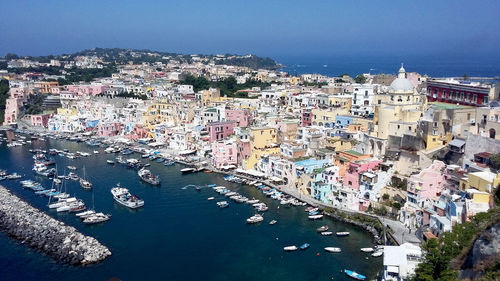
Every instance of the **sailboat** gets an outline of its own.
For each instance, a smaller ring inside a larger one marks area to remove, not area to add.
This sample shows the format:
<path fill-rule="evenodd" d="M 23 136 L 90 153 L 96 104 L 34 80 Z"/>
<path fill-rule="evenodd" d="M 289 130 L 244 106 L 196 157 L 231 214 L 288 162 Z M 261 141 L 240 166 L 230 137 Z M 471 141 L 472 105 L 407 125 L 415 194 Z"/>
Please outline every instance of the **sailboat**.
<path fill-rule="evenodd" d="M 92 183 L 90 183 L 90 182 L 86 180 L 86 170 L 84 165 L 83 170 L 83 178 L 80 178 L 80 181 L 79 181 L 82 188 L 87 189 L 91 189 L 92 187 Z"/>

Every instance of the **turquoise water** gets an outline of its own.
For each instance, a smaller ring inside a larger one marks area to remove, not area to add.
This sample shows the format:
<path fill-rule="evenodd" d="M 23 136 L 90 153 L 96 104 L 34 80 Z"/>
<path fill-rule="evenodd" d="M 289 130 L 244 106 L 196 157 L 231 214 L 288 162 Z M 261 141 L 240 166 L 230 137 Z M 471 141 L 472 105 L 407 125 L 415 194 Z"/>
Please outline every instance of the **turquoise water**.
<path fill-rule="evenodd" d="M 103 224 L 91 226 L 84 225 L 73 214 L 53 212 L 47 208 L 47 200 L 21 188 L 18 181 L 4 181 L 0 183 L 17 195 L 48 214 L 76 228 L 83 233 L 95 237 L 112 251 L 113 255 L 100 264 L 82 267 L 60 265 L 41 253 L 27 248 L 0 231 L 0 280 L 105 280 L 115 277 L 125 280 L 333 280 L 350 280 L 340 270 L 345 268 L 354 270 L 374 279 L 382 266 L 382 258 L 374 258 L 361 252 L 359 248 L 372 246 L 371 237 L 361 229 L 332 220 L 309 221 L 303 207 L 279 207 L 278 202 L 266 197 L 254 187 L 226 182 L 221 175 L 201 173 L 186 175 L 180 173 L 181 165 L 167 167 L 153 161 L 150 168 L 155 173 L 159 174 L 162 180 L 161 187 L 153 187 L 139 180 L 136 171 L 117 164 L 113 166 L 105 163 L 107 159 L 114 159 L 117 154 L 104 154 L 100 148 L 100 154 L 72 160 L 54 155 L 60 171 L 69 164 L 78 167 L 77 174 L 82 175 L 82 166 L 86 167 L 88 178 L 94 185 L 93 191 L 85 191 L 74 181 L 68 181 L 68 191 L 85 201 L 91 207 L 93 193 L 96 210 L 111 214 L 111 220 Z M 84 144 L 57 140 L 49 140 L 20 147 L 7 148 L 5 144 L 0 144 L 0 168 L 25 175 L 24 179 L 35 179 L 48 188 L 50 184 L 44 177 L 35 177 L 32 171 L 33 160 L 29 148 L 56 148 L 91 152 L 95 149 Z M 251 206 L 231 202 L 230 208 L 220 209 L 216 205 L 217 199 L 225 198 L 207 187 L 198 192 L 193 188 L 182 188 L 189 184 L 203 185 L 212 183 L 226 186 L 243 194 L 264 201 L 270 208 L 264 215 L 265 221 L 257 225 L 247 225 L 244 221 L 255 213 Z M 130 210 L 114 202 L 109 191 L 118 182 L 145 200 L 144 209 Z M 350 237 L 339 238 L 334 236 L 325 237 L 316 233 L 316 228 L 327 223 L 332 231 L 351 231 Z M 312 247 L 305 251 L 286 253 L 281 248 L 290 245 L 300 245 L 306 242 Z M 324 252 L 323 248 L 328 246 L 342 247 L 342 254 L 331 254 Z M 274 218 L 279 222 L 273 226 L 267 223 Z M 137 153 L 127 157 L 141 158 Z M 216 200 L 208 201 L 210 196 L 215 196 Z"/>

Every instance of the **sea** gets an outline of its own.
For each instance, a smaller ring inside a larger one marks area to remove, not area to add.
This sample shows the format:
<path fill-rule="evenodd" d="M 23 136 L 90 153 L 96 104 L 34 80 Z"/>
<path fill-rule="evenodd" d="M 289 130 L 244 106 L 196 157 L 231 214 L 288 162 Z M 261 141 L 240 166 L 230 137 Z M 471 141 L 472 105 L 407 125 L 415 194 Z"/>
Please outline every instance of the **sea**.
<path fill-rule="evenodd" d="M 334 77 L 344 74 L 348 74 L 352 77 L 365 73 L 376 74 L 385 73 L 392 74 L 396 74 L 403 63 L 407 72 L 416 72 L 422 75 L 427 75 L 431 77 L 461 77 L 465 74 L 469 77 L 496 77 L 496 81 L 500 81 L 500 56 L 495 57 L 472 55 L 463 56 L 442 54 L 443 55 L 342 55 L 344 56 L 328 55 L 318 56 L 312 55 L 290 56 L 279 56 L 273 57 L 277 62 L 285 66 L 282 70 L 294 75 L 316 73 L 332 77 Z"/>
<path fill-rule="evenodd" d="M 40 252 L 29 248 L 0 231 L 0 280 L 107 280 L 113 278 L 124 280 L 332 280 L 350 280 L 341 270 L 350 269 L 367 276 L 370 281 L 378 277 L 382 269 L 382 257 L 376 258 L 359 250 L 364 247 L 372 247 L 372 237 L 365 231 L 357 227 L 328 218 L 312 221 L 308 219 L 304 207 L 284 206 L 263 194 L 252 186 L 227 182 L 220 174 L 209 173 L 181 174 L 182 165 L 167 166 L 154 161 L 144 160 L 137 154 L 127 155 L 150 163 L 152 172 L 159 175 L 162 181 L 160 188 L 140 181 L 137 171 L 118 164 L 112 165 L 105 163 L 109 159 L 115 159 L 118 154 L 105 154 L 102 148 L 98 148 L 100 154 L 92 154 L 94 148 L 82 143 L 61 140 L 47 139 L 46 141 L 35 140 L 29 145 L 8 148 L 5 142 L 0 144 L 0 168 L 21 174 L 23 178 L 39 181 L 45 187 L 50 187 L 51 183 L 47 178 L 33 175 L 33 154 L 27 150 L 36 148 L 47 150 L 51 148 L 62 150 L 90 152 L 91 156 L 71 160 L 65 157 L 54 156 L 60 175 L 68 165 L 77 166 L 76 174 L 81 175 L 85 166 L 87 177 L 94 185 L 93 190 L 83 190 L 76 181 L 68 181 L 67 192 L 84 200 L 87 206 L 112 215 L 110 221 L 97 225 L 85 225 L 72 213 L 58 213 L 47 208 L 48 200 L 22 188 L 18 180 L 3 180 L 0 184 L 38 209 L 59 220 L 78 229 L 81 233 L 94 237 L 111 250 L 112 255 L 101 263 L 87 266 L 73 266 L 61 264 Z M 248 225 L 245 220 L 255 213 L 250 205 L 231 202 L 229 208 L 221 209 L 215 205 L 217 201 L 227 199 L 204 186 L 208 184 L 223 185 L 248 197 L 254 197 L 266 203 L 270 210 L 264 213 L 264 221 L 255 225 Z M 145 200 L 145 206 L 137 210 L 132 210 L 115 203 L 109 190 L 118 183 Z M 332 232 L 349 231 L 348 237 L 322 236 L 315 229 L 327 224 Z M 284 252 L 283 247 L 291 245 L 299 246 L 304 243 L 310 243 L 311 247 L 304 251 Z M 325 252 L 323 247 L 340 247 L 343 252 L 334 254 Z M 11 139 L 13 132 L 0 132 Z M 203 186 L 198 192 L 193 185 Z M 268 224 L 273 219 L 278 221 L 273 225 Z M 217 199 L 210 201 L 206 199 L 213 196 Z"/>

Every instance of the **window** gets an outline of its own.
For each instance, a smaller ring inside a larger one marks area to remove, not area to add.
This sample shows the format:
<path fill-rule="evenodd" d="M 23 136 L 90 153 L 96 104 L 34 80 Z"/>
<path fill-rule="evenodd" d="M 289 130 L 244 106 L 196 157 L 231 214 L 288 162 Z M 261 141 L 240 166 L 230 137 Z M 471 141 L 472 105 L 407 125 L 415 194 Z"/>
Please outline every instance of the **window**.
<path fill-rule="evenodd" d="M 466 101 L 470 101 L 470 93 L 466 93 Z"/>
<path fill-rule="evenodd" d="M 438 130 L 433 130 L 433 135 L 436 136 L 438 135 Z"/>
<path fill-rule="evenodd" d="M 434 122 L 433 125 L 434 127 L 438 127 L 438 122 Z"/>
<path fill-rule="evenodd" d="M 368 91 L 366 89 L 365 94 L 365 96 L 368 96 Z"/>
<path fill-rule="evenodd" d="M 379 99 L 377 103 L 380 105 L 381 104 L 381 100 Z"/>
<path fill-rule="evenodd" d="M 489 101 L 487 96 L 483 97 L 483 104 L 488 104 Z"/>
<path fill-rule="evenodd" d="M 471 102 L 476 103 L 477 103 L 477 94 L 474 94 L 473 97 L 473 101 Z"/>

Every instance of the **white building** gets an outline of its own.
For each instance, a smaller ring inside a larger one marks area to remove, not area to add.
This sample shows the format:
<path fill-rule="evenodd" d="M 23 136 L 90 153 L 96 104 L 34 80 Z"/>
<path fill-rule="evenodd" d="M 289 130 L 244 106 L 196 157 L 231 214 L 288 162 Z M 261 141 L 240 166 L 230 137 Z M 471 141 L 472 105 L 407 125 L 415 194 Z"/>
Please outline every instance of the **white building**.
<path fill-rule="evenodd" d="M 422 255 L 421 247 L 409 243 L 405 243 L 399 246 L 384 246 L 383 275 L 383 280 L 390 281 L 388 280 L 402 281 L 407 280 L 415 273 L 415 269 L 420 262 Z"/>
<path fill-rule="evenodd" d="M 374 93 L 375 85 L 369 84 L 353 84 L 352 104 L 351 107 L 351 114 L 357 116 L 365 116 L 373 113 L 373 105 L 372 105 Z"/>

